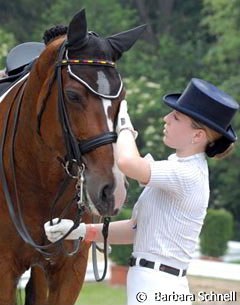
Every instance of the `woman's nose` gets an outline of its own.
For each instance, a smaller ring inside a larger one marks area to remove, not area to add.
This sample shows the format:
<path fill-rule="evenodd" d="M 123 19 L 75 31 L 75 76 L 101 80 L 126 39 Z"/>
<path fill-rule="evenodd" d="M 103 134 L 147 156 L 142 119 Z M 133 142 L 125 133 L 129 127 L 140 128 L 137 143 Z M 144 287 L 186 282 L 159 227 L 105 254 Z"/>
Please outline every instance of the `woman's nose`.
<path fill-rule="evenodd" d="M 169 112 L 169 114 L 165 115 L 163 119 L 165 123 L 168 123 L 169 122 L 170 114 Z"/>

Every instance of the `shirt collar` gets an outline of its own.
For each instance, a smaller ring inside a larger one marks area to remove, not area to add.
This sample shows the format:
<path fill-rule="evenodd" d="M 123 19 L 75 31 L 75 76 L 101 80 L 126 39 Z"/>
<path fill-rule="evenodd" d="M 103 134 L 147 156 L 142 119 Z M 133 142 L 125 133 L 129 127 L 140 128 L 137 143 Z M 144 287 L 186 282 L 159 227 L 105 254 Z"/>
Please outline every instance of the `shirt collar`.
<path fill-rule="evenodd" d="M 171 154 L 168 158 L 168 160 L 174 161 L 173 160 L 181 162 L 189 161 L 195 159 L 206 159 L 206 155 L 203 151 L 202 153 L 199 153 L 185 157 L 180 157 L 175 154 L 177 153 Z"/>

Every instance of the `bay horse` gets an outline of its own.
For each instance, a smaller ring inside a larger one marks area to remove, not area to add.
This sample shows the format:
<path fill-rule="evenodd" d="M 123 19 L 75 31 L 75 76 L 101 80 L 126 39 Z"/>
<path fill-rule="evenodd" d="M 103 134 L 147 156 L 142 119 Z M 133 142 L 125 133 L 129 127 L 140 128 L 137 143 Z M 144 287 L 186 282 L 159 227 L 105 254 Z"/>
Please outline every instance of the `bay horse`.
<path fill-rule="evenodd" d="M 71 305 L 76 301 L 83 283 L 87 264 L 89 244 L 81 242 L 79 251 L 72 251 L 73 241 L 61 241 L 51 245 L 47 240 L 43 228 L 45 222 L 55 217 L 62 217 L 90 223 L 93 213 L 103 216 L 117 215 L 126 197 L 125 178 L 118 169 L 114 159 L 116 134 L 114 129 L 120 101 L 124 98 L 125 93 L 120 76 L 114 64 L 136 41 L 144 30 L 142 26 L 105 38 L 87 30 L 85 10 L 81 10 L 73 17 L 68 26 L 66 34 L 58 36 L 49 31 L 45 49 L 34 62 L 29 72 L 11 86 L 0 99 L 0 278 L 0 305 L 15 305 L 16 288 L 20 277 L 31 266 L 32 274 L 27 286 L 26 305 Z M 91 207 L 87 206 L 82 198 L 83 190 Z M 65 254 L 69 252 L 75 252 L 70 255 Z"/>

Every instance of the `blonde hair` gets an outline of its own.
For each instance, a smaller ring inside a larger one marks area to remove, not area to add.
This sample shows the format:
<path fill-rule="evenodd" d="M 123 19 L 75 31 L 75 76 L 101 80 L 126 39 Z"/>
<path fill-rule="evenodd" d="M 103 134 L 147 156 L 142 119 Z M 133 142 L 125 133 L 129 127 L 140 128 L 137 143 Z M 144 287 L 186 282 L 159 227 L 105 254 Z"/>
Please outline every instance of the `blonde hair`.
<path fill-rule="evenodd" d="M 221 138 L 222 138 L 222 134 L 208 127 L 202 123 L 191 118 L 192 123 L 192 127 L 195 129 L 201 129 L 205 131 L 207 136 L 208 142 L 206 147 L 205 152 L 209 149 L 214 146 L 215 142 Z M 220 153 L 215 154 L 213 157 L 216 159 L 220 159 L 224 158 L 230 154 L 233 150 L 235 145 L 234 142 L 232 143 L 230 143 L 226 150 Z"/>

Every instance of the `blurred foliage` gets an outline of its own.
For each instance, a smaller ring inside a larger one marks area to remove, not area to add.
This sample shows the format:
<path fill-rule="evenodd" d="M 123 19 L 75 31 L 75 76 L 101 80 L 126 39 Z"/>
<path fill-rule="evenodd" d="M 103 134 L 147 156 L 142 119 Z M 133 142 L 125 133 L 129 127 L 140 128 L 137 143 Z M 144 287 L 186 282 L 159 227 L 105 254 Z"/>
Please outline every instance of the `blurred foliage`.
<path fill-rule="evenodd" d="M 200 244 L 201 254 L 214 257 L 219 257 L 224 255 L 227 249 L 227 245 L 228 241 L 232 238 L 233 230 L 233 217 L 231 213 L 225 210 L 221 209 L 218 210 L 214 209 L 208 209 L 207 214 L 205 218 L 204 223 L 200 237 Z"/>
<path fill-rule="evenodd" d="M 47 28 L 45 27 L 50 27 L 54 24 L 61 24 L 68 25 L 70 19 L 76 12 L 82 8 L 85 8 L 87 17 L 88 25 L 88 30 L 96 32 L 102 36 L 109 36 L 118 32 L 124 29 L 127 29 L 133 26 L 136 22 L 136 11 L 129 9 L 124 9 L 121 5 L 118 0 L 98 0 L 97 5 L 95 1 L 89 0 L 80 1 L 78 0 L 74 0 L 67 2 L 63 0 L 53 1 L 48 10 L 44 11 L 42 15 L 42 23 L 39 27 L 37 31 L 39 35 Z"/>
<path fill-rule="evenodd" d="M 0 53 L 0 63 L 2 69 L 6 48 L 10 49 L 14 43 L 33 40 L 41 41 L 44 30 L 56 24 L 68 24 L 74 13 L 85 6 L 86 10 L 89 30 L 95 31 L 102 36 L 107 36 L 144 23 L 149 24 L 146 32 L 133 48 L 122 57 L 118 63 L 118 68 L 123 78 L 127 91 L 127 99 L 129 103 L 129 110 L 134 124 L 139 133 L 137 143 L 143 155 L 149 152 L 156 158 L 164 158 L 171 152 L 162 143 L 163 116 L 170 110 L 162 103 L 162 98 L 166 93 L 182 91 L 192 76 L 203 78 L 213 83 L 233 96 L 236 100 L 240 101 L 239 53 L 240 45 L 240 35 L 238 35 L 240 23 L 240 2 L 225 0 L 201 0 L 197 1 L 187 0 L 98 0 L 97 3 L 91 0 L 66 1 L 60 0 L 43 0 L 39 2 L 31 0 L 14 0 L 6 2 L 0 0 L 1 9 L 0 14 L 2 43 Z M 240 178 L 239 166 L 240 162 L 240 147 L 237 143 L 235 151 L 228 159 L 219 161 L 209 160 L 210 168 L 211 197 L 209 206 L 218 208 L 223 207 L 233 213 L 235 219 L 240 223 L 240 189 L 238 185 Z M 133 205 L 141 190 L 137 183 L 130 181 L 129 198 L 129 206 Z M 238 113 L 234 121 L 234 126 L 240 135 L 240 117 Z M 235 238 L 240 238 L 236 233 Z"/>
<path fill-rule="evenodd" d="M 0 49 L 0 69 L 4 67 L 6 56 L 8 52 L 8 50 L 12 48 L 15 44 L 15 38 L 13 34 L 11 33 L 6 32 L 5 30 L 0 27 L 1 46 Z"/>
<path fill-rule="evenodd" d="M 38 26 L 41 21 L 41 14 L 49 7 L 50 3 L 54 2 L 54 0 L 35 1 L 31 0 L 18 0 L 8 1 L 0 0 L 0 8 L 1 6 L 0 14 L 1 26 L 6 32 L 13 33 L 18 43 L 24 42 L 32 39 L 32 36 L 35 30 Z"/>
<path fill-rule="evenodd" d="M 131 243 L 130 245 L 111 245 L 111 252 L 109 256 L 114 263 L 120 265 L 124 266 L 128 266 L 130 255 L 131 257 L 133 247 L 132 247 Z M 124 220 L 131 218 L 131 209 L 127 208 L 123 208 L 119 214 L 111 219 L 113 220 L 111 221 Z"/>

